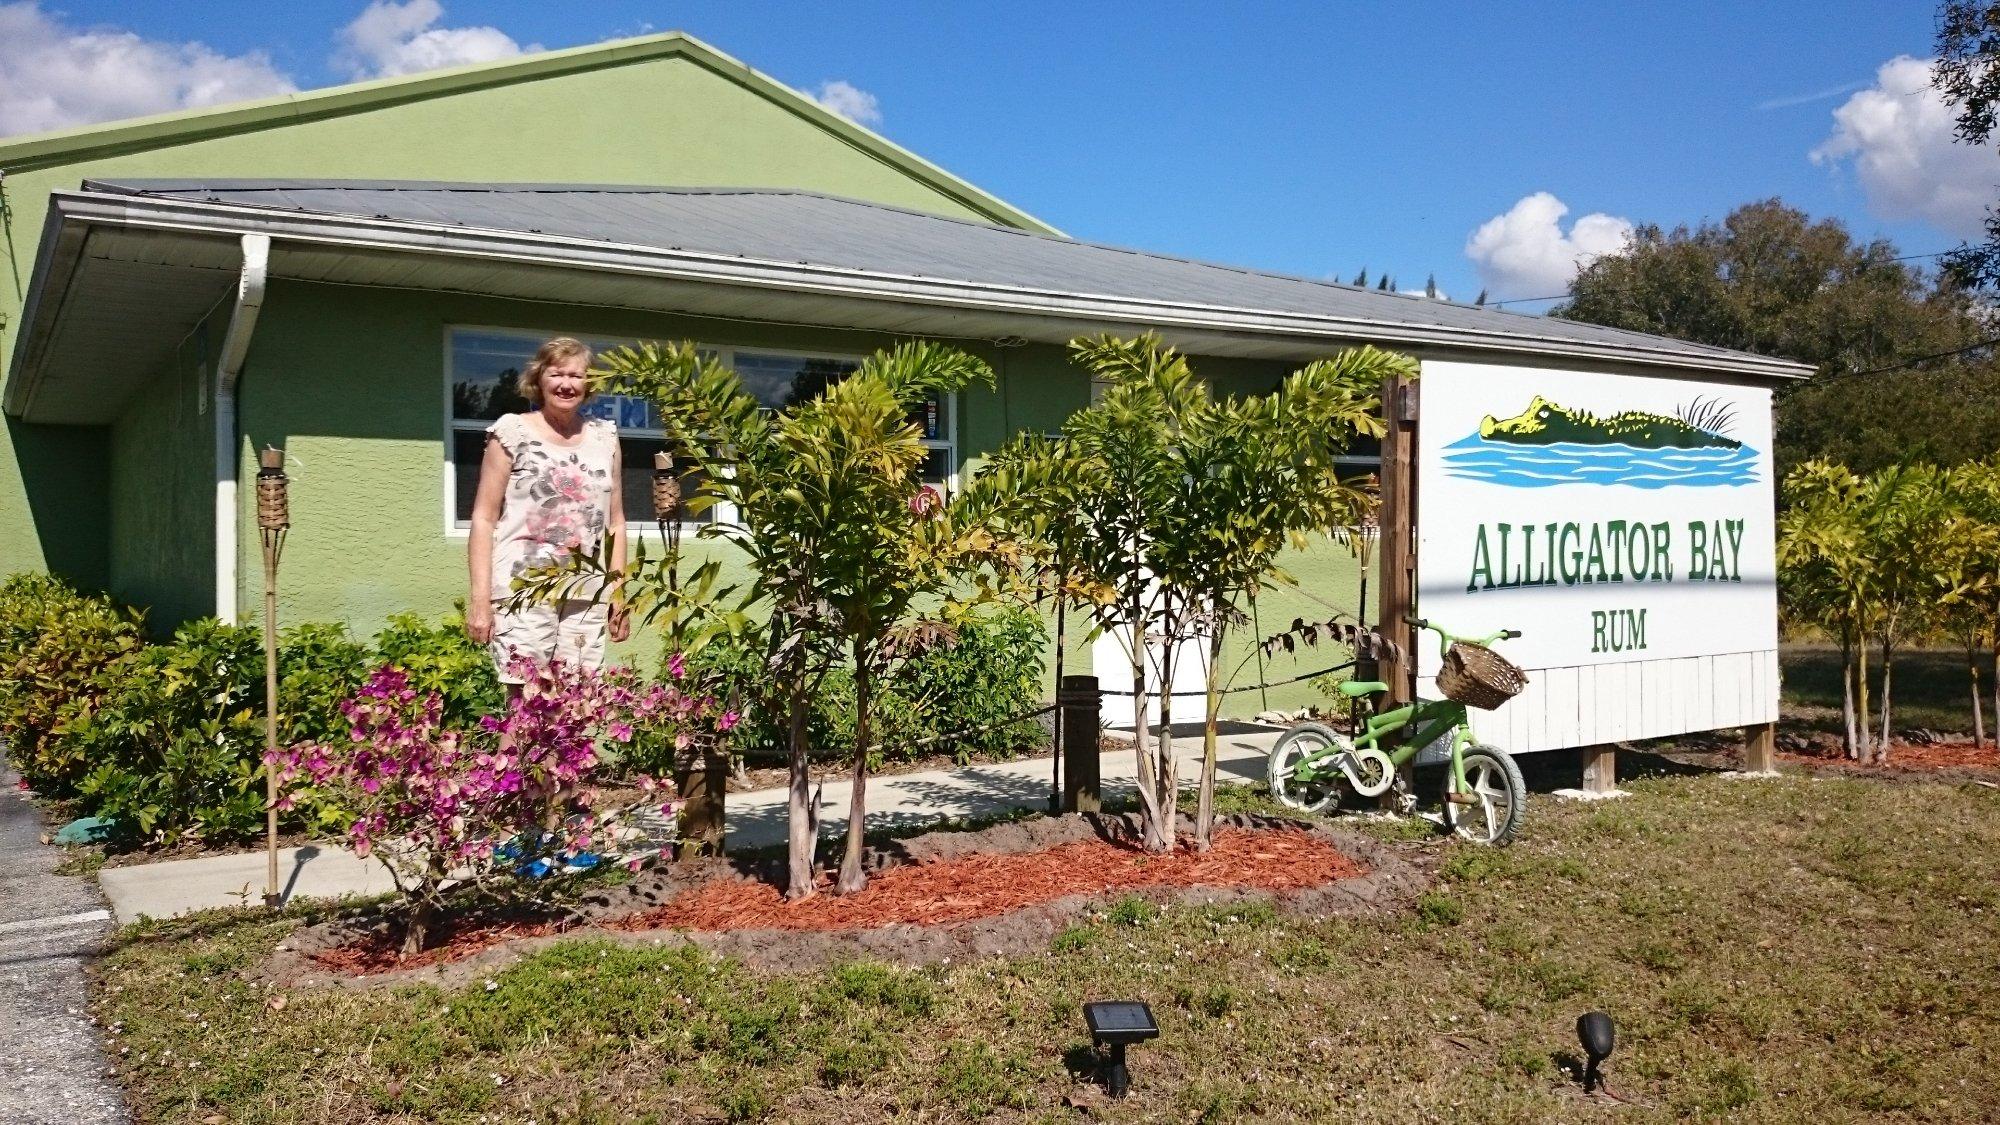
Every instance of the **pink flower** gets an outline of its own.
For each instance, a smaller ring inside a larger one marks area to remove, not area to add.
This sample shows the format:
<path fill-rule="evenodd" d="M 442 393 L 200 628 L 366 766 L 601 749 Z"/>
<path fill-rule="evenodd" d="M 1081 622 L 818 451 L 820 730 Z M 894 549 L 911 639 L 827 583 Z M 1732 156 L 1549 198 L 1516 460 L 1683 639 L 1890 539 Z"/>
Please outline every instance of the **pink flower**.
<path fill-rule="evenodd" d="M 717 723 L 717 729 L 721 732 L 726 733 L 734 728 L 740 721 L 740 715 L 734 710 L 728 710 L 720 717 Z"/>
<path fill-rule="evenodd" d="M 671 677 L 675 679 L 685 678 L 685 662 L 681 652 L 675 652 L 669 657 L 668 670 Z"/>

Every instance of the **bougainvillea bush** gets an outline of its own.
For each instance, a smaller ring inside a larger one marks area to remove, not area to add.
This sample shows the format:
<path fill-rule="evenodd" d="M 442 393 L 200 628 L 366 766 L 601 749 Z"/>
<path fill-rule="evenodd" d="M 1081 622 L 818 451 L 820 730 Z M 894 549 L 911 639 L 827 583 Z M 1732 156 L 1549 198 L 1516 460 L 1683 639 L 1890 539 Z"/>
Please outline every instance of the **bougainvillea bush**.
<path fill-rule="evenodd" d="M 690 731 L 706 728 L 719 737 L 735 720 L 709 697 L 685 694 L 673 683 L 647 683 L 626 668 L 599 672 L 557 661 L 543 667 L 522 659 L 511 667 L 526 683 L 504 712 L 468 729 L 449 726 L 440 692 L 419 692 L 406 671 L 390 665 L 377 669 L 342 709 L 349 723 L 348 738 L 282 748 L 271 759 L 281 782 L 281 808 L 308 795 L 351 812 L 346 836 L 358 855 L 374 856 L 387 867 L 406 906 L 405 953 L 422 950 L 447 889 L 524 868 L 561 871 L 580 855 L 619 848 L 635 813 L 647 807 L 671 813 L 650 776 L 625 777 L 640 796 L 616 805 L 606 802 L 603 781 L 618 771 L 623 749 L 642 733 L 669 727 Z"/>

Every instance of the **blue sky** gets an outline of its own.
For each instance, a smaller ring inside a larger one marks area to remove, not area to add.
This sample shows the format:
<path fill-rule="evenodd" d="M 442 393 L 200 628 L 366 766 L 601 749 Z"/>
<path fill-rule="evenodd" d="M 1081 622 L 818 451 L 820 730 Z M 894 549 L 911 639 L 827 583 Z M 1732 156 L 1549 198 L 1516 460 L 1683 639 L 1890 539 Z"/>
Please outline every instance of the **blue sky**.
<path fill-rule="evenodd" d="M 0 127 L 15 102 L 10 132 L 145 105 L 150 80 L 170 105 L 280 83 L 312 88 L 443 58 L 473 57 L 679 28 L 808 93 L 841 81 L 856 91 L 840 103 L 888 136 L 1079 237 L 1318 277 L 1391 270 L 1406 289 L 1433 273 L 1452 297 L 1469 300 L 1484 284 L 1518 298 L 1623 233 L 1618 220 L 1672 224 L 1720 217 L 1736 204 L 1773 195 L 1915 253 L 1945 249 L 1975 230 L 1985 201 L 2000 198 L 2000 159 L 1949 145 L 1947 117 L 1922 88 L 1922 64 L 1883 71 L 1897 57 L 1929 55 L 1933 9 L 1929 3 L 1404 5 L 1275 3 L 831 4 L 726 2 L 548 4 L 423 0 L 371 7 L 367 2 L 193 3 L 0 3 L 0 41 L 10 19 L 33 30 L 0 47 Z M 133 62 L 110 84 L 89 44 L 122 44 Z M 1475 261 L 1467 242 L 1484 223 L 1512 210 L 1513 220 L 1490 231 Z"/>

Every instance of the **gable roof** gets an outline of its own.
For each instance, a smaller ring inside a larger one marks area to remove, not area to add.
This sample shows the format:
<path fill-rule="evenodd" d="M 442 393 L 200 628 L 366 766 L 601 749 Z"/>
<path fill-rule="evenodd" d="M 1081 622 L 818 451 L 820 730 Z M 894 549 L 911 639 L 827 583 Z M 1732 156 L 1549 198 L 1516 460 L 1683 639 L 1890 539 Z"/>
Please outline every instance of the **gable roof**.
<path fill-rule="evenodd" d="M 1057 229 L 748 65 L 683 32 L 673 31 L 484 63 L 304 91 L 261 100 L 193 109 L 0 140 L 0 170 L 23 171 L 192 141 L 211 136 L 273 128 L 412 101 L 671 56 L 690 61 L 787 110 L 999 224 L 1047 233 Z"/>

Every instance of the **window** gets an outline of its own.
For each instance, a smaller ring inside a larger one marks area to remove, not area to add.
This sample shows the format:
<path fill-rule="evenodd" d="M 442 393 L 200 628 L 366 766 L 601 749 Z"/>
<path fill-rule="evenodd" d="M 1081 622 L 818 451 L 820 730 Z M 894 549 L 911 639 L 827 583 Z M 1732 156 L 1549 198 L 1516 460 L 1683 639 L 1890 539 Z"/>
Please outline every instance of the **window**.
<path fill-rule="evenodd" d="M 505 329 L 451 328 L 448 334 L 448 449 L 446 488 L 451 529 L 462 531 L 469 525 L 488 424 L 503 415 L 532 409 L 517 391 L 518 375 L 544 340 L 561 332 L 531 333 Z M 716 345 L 712 350 L 738 373 L 747 392 L 768 408 L 777 409 L 810 398 L 858 367 L 859 357 L 790 353 Z M 618 423 L 623 465 L 623 500 L 630 530 L 641 533 L 653 528 L 650 484 L 654 455 L 668 447 L 654 408 L 644 400 L 625 396 L 597 395 L 585 407 L 584 414 Z M 930 451 L 921 479 L 945 489 L 951 485 L 956 466 L 952 402 L 948 396 L 935 396 L 911 413 Z M 597 353 L 634 342 L 623 339 L 579 336 Z M 685 518 L 690 525 L 727 517 L 727 512 L 718 506 Z M 700 486 L 693 474 L 682 481 L 688 495 Z"/>

